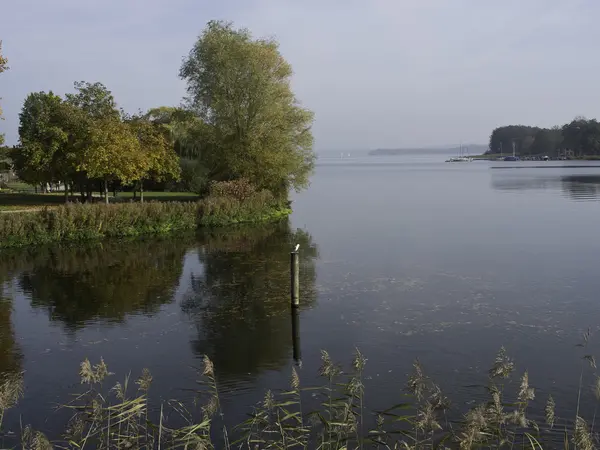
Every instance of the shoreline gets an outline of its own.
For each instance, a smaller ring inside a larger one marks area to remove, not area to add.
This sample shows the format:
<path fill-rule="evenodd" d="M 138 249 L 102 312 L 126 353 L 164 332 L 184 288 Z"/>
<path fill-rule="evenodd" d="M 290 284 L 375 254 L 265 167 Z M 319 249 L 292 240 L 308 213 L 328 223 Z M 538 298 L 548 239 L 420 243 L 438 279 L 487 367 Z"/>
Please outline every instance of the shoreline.
<path fill-rule="evenodd" d="M 245 224 L 274 222 L 288 217 L 292 212 L 289 204 L 277 206 L 269 205 L 260 206 L 239 202 L 230 205 L 232 199 L 227 199 L 229 203 L 224 204 L 170 202 L 166 203 L 152 202 L 141 204 L 113 204 L 67 205 L 43 208 L 39 210 L 14 212 L 0 215 L 0 249 L 23 248 L 58 243 L 80 243 L 111 238 L 135 238 L 172 235 L 188 231 L 207 230 Z"/>
<path fill-rule="evenodd" d="M 483 161 L 487 160 L 488 161 L 502 161 L 503 158 L 511 155 L 503 154 L 505 155 L 497 154 L 482 154 L 480 155 L 474 155 L 469 157 L 474 160 Z M 596 161 L 600 160 L 600 156 L 596 155 L 585 155 L 580 157 L 575 157 L 564 159 L 550 159 L 550 161 Z M 542 158 L 546 155 L 534 155 L 532 156 L 525 156 L 525 158 L 529 157 L 538 158 Z M 544 160 L 538 159 L 528 160 L 531 161 L 542 161 Z M 515 156 L 521 158 L 520 154 Z M 519 161 L 528 161 L 522 159 Z"/>

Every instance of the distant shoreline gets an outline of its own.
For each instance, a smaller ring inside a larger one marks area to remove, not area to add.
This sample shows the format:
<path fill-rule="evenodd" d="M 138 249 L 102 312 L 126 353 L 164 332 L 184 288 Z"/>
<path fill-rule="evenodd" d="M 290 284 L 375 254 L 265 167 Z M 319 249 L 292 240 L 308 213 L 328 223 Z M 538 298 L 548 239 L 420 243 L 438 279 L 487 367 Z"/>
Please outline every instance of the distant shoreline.
<path fill-rule="evenodd" d="M 473 153 L 477 154 L 485 152 L 488 148 L 488 145 L 476 144 L 472 144 L 470 145 L 465 145 L 461 147 L 446 147 L 414 148 L 397 148 L 377 149 L 369 151 L 368 154 L 374 156 L 392 156 L 418 152 L 429 153 L 440 153 L 449 154 L 453 153 L 457 154 L 462 153 L 466 155 Z"/>
<path fill-rule="evenodd" d="M 503 159 L 503 158 L 512 155 L 506 154 L 498 154 L 484 154 L 469 156 L 475 160 L 485 160 L 494 161 Z M 584 155 L 577 157 L 571 157 L 561 161 L 589 161 L 600 160 L 600 156 L 596 155 Z M 544 155 L 526 155 L 528 156 L 523 156 L 523 158 L 540 158 Z M 520 154 L 516 156 L 521 158 Z M 553 160 L 558 160 L 556 159 L 550 159 Z"/>

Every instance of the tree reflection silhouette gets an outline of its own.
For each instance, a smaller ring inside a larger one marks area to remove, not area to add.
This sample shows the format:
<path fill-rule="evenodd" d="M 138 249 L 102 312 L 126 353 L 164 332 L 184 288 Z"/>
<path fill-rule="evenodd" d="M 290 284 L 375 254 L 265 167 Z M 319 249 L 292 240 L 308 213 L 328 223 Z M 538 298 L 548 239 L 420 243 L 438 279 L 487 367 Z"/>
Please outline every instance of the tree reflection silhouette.
<path fill-rule="evenodd" d="M 13 308 L 11 298 L 5 291 L 16 270 L 18 270 L 20 266 L 18 262 L 23 262 L 23 258 L 19 258 L 17 262 L 10 254 L 5 254 L 0 260 L 0 377 L 6 374 L 18 372 L 22 370 L 22 363 L 23 357 L 16 340 L 12 319 L 12 314 Z"/>
<path fill-rule="evenodd" d="M 493 189 L 504 191 L 548 190 L 557 190 L 561 189 L 565 196 L 575 201 L 597 200 L 600 196 L 600 175 L 583 174 L 567 175 L 556 174 L 550 175 L 546 173 L 534 175 L 527 173 L 506 174 L 502 171 L 492 176 L 491 183 Z"/>
<path fill-rule="evenodd" d="M 5 374 L 19 372 L 21 369 L 22 359 L 22 355 L 16 341 L 13 327 L 11 319 L 12 307 L 12 303 L 8 298 L 4 298 L 0 288 L 0 377 Z"/>
<path fill-rule="evenodd" d="M 562 177 L 562 187 L 564 192 L 570 197 L 575 200 L 597 200 L 600 196 L 600 176 L 596 175 L 573 175 L 571 176 L 566 176 Z"/>
<path fill-rule="evenodd" d="M 186 251 L 192 244 L 194 240 L 184 239 L 165 240 L 126 242 L 112 242 L 80 247 L 60 247 L 48 249 L 32 256 L 29 268 L 24 269 L 18 277 L 19 285 L 26 295 L 30 296 L 32 307 L 47 310 L 50 320 L 62 322 L 67 330 L 74 331 L 83 327 L 91 321 L 121 322 L 130 314 L 155 314 L 162 305 L 171 302 L 182 272 L 183 260 Z"/>
<path fill-rule="evenodd" d="M 191 277 L 192 293 L 182 306 L 190 315 L 195 324 L 198 336 L 192 343 L 193 351 L 199 355 L 208 355 L 213 361 L 221 378 L 235 377 L 242 374 L 253 374 L 265 369 L 275 369 L 286 363 L 291 353 L 292 342 L 291 337 L 289 254 L 294 244 L 300 244 L 301 272 L 301 309 L 311 308 L 316 302 L 316 271 L 315 262 L 318 255 L 317 247 L 308 233 L 302 230 L 292 231 L 287 221 L 279 224 L 250 229 L 241 229 L 234 233 L 205 236 L 199 257 L 204 271 Z"/>

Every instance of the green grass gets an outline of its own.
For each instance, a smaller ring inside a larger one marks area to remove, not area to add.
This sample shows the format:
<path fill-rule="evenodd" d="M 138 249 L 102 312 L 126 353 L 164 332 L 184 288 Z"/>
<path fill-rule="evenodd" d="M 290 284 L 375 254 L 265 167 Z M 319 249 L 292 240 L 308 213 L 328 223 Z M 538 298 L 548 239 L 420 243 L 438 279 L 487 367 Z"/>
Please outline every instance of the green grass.
<path fill-rule="evenodd" d="M 12 210 L 31 209 L 36 207 L 57 206 L 65 203 L 64 198 L 64 193 L 60 192 L 46 193 L 48 194 L 20 191 L 22 192 L 4 192 L 0 191 L 0 211 Z M 185 202 L 194 201 L 199 198 L 197 194 L 186 192 L 148 192 L 144 194 L 144 201 L 158 201 L 163 202 L 174 201 Z M 114 203 L 129 202 L 133 200 L 133 194 L 130 192 L 121 192 L 115 197 L 109 194 L 109 202 Z M 94 197 L 94 202 L 101 202 L 104 200 L 99 197 Z M 73 201 L 78 201 L 81 197 L 75 196 L 69 199 Z M 136 200 L 139 201 L 139 194 Z"/>
<path fill-rule="evenodd" d="M 21 192 L 30 192 L 34 193 L 35 191 L 34 187 L 30 185 L 23 182 L 17 181 L 8 183 L 7 184 L 8 189 Z"/>
<path fill-rule="evenodd" d="M 149 191 L 144 193 L 144 200 L 171 201 L 187 201 L 197 199 L 200 197 L 197 194 L 189 192 L 165 192 L 159 191 L 155 192 Z M 109 194 L 110 199 L 111 201 L 121 199 L 123 198 L 128 199 L 133 199 L 133 192 L 119 192 L 116 198 Z M 139 192 L 136 197 L 139 201 Z"/>

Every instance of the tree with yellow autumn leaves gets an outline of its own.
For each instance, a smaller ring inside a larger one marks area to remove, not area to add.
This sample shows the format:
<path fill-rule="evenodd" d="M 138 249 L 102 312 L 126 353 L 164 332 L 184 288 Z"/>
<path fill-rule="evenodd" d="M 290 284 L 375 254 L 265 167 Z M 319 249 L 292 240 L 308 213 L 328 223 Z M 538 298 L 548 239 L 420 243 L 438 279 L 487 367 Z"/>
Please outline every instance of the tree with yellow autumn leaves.
<path fill-rule="evenodd" d="M 32 184 L 61 182 L 65 184 L 65 199 L 68 199 L 67 186 L 78 188 L 84 198 L 86 193 L 91 191 L 90 185 L 101 184 L 107 204 L 109 183 L 118 182 L 124 185 L 138 184 L 142 188 L 144 180 L 162 181 L 179 178 L 179 159 L 161 126 L 141 117 L 126 117 L 118 110 L 111 92 L 101 83 L 77 82 L 75 86 L 76 93 L 66 95 L 65 100 L 53 93 L 40 92 L 30 94 L 25 101 L 20 116 L 19 136 L 21 144 L 12 154 L 15 167 L 21 179 Z"/>

